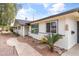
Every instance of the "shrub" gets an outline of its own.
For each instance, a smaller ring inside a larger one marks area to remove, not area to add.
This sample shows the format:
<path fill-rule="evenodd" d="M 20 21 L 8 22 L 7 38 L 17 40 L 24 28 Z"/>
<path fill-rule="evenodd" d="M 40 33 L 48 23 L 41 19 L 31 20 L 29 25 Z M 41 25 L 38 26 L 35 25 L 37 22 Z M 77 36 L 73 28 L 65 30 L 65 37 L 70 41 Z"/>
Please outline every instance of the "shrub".
<path fill-rule="evenodd" d="M 49 47 L 51 52 L 55 51 L 54 50 L 54 45 L 61 37 L 62 39 L 62 35 L 56 34 L 51 34 L 53 35 L 48 35 L 47 37 L 48 41 L 47 39 L 48 43 L 48 47 Z"/>
<path fill-rule="evenodd" d="M 43 36 L 40 41 L 40 43 L 45 44 L 49 43 L 48 42 L 48 39 L 44 36 Z"/>

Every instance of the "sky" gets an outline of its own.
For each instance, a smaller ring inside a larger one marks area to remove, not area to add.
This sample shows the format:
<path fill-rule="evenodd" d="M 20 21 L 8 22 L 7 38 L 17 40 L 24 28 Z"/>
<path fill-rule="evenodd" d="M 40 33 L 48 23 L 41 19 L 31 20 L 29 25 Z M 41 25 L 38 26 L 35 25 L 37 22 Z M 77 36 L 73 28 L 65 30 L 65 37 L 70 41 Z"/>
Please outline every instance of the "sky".
<path fill-rule="evenodd" d="M 18 12 L 16 16 L 16 19 L 19 19 L 32 21 L 40 19 L 46 17 L 57 14 L 63 12 L 64 12 L 71 9 L 78 8 L 79 8 L 79 3 L 21 3 L 22 8 L 18 10 Z"/>

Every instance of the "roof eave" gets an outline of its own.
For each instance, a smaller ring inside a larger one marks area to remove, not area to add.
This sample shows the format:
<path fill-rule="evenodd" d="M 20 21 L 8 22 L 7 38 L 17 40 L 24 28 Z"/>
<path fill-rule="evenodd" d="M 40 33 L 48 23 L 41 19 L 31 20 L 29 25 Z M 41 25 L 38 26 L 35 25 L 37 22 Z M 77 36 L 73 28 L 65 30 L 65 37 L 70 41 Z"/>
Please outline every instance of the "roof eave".
<path fill-rule="evenodd" d="M 54 17 L 56 17 L 68 14 L 74 12 L 79 12 L 79 8 L 75 9 L 74 9 L 64 12 L 54 15 L 49 16 L 44 18 L 33 21 L 29 22 L 30 23 L 41 21 Z"/>

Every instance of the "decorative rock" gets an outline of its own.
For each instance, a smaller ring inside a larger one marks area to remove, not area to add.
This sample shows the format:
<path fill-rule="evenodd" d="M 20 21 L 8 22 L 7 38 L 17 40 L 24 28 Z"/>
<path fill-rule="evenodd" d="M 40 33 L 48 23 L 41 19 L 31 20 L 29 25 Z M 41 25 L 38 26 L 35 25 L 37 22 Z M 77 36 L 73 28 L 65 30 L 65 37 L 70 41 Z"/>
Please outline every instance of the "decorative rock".
<path fill-rule="evenodd" d="M 36 48 L 42 49 L 48 46 L 46 45 L 39 45 L 35 47 L 38 47 Z"/>
<path fill-rule="evenodd" d="M 63 52 L 59 47 L 54 47 L 54 51 L 58 52 L 60 54 L 64 53 Z"/>

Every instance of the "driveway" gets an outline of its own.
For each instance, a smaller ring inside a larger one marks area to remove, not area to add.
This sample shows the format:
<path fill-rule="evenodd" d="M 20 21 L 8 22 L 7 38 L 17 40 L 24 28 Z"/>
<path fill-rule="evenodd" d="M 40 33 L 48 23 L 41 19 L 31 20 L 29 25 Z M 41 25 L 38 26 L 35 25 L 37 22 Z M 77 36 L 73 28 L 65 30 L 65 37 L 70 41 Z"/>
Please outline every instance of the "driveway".
<path fill-rule="evenodd" d="M 15 47 L 17 51 L 19 56 L 41 56 L 41 54 L 29 45 L 30 44 L 20 42 L 16 39 L 18 38 L 10 38 L 7 42 L 7 44 L 11 46 L 15 46 Z"/>
<path fill-rule="evenodd" d="M 77 44 L 74 46 L 66 52 L 61 55 L 63 56 L 79 56 L 79 44 Z"/>

